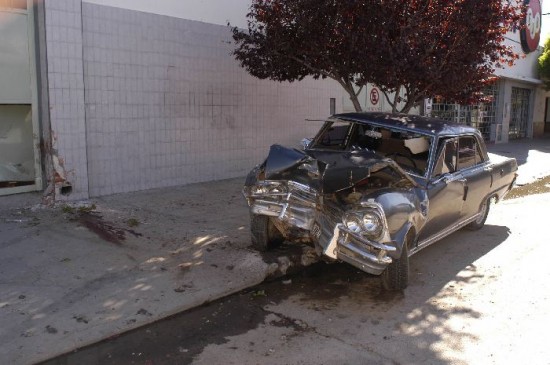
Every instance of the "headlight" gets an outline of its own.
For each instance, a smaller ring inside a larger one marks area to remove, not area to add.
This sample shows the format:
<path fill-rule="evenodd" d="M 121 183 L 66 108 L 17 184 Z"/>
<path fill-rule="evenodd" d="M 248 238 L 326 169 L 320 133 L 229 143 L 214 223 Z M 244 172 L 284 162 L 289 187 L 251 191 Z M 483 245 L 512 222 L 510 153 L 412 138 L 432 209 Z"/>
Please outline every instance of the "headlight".
<path fill-rule="evenodd" d="M 381 236 L 383 229 L 383 224 L 380 215 L 375 212 L 368 212 L 363 215 L 362 221 L 364 230 L 366 235 L 373 239 L 377 239 Z"/>
<path fill-rule="evenodd" d="M 265 186 L 257 185 L 252 187 L 251 186 L 250 192 L 251 190 L 251 195 L 259 196 L 264 195 L 267 193 L 267 190 Z"/>
<path fill-rule="evenodd" d="M 283 195 L 288 193 L 288 188 L 285 184 L 278 182 L 262 182 L 254 186 L 250 187 L 250 195 L 255 196 L 278 195 Z"/>
<path fill-rule="evenodd" d="M 380 239 L 383 233 L 384 229 L 384 225 L 382 217 L 378 212 L 374 211 L 370 211 L 363 213 L 350 213 L 346 214 L 343 218 L 343 222 L 346 227 L 351 231 L 355 233 L 363 235 L 370 239 L 375 240 Z"/>
<path fill-rule="evenodd" d="M 357 216 L 350 214 L 349 214 L 344 217 L 343 221 L 346 227 L 351 231 L 356 233 L 360 233 L 362 229 L 362 225 L 360 220 Z"/>
<path fill-rule="evenodd" d="M 285 185 L 279 184 L 274 185 L 268 186 L 268 193 L 271 194 L 286 194 L 288 191 L 287 187 Z"/>

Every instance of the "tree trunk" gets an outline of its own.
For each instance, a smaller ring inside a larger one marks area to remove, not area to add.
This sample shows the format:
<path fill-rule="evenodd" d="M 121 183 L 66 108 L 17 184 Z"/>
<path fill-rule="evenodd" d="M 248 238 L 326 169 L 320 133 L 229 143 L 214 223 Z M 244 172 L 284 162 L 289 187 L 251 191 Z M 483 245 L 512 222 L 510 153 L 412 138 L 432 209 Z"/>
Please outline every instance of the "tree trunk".
<path fill-rule="evenodd" d="M 343 88 L 348 94 L 352 102 L 356 112 L 360 112 L 363 111 L 362 107 L 359 101 L 358 97 L 357 97 L 362 88 L 362 87 L 358 90 L 360 91 L 356 93 L 355 89 L 353 85 L 349 80 L 345 80 L 341 78 L 334 77 L 334 80 L 338 81 Z"/>
<path fill-rule="evenodd" d="M 401 111 L 401 113 L 403 113 L 408 114 L 412 108 L 422 99 L 414 95 L 407 99 L 407 100 Z M 420 100 L 416 100 L 419 99 L 421 99 Z"/>
<path fill-rule="evenodd" d="M 358 99 L 357 94 L 356 96 L 354 92 L 350 93 L 350 99 L 352 102 L 356 112 L 360 112 L 363 111 L 362 107 Z"/>

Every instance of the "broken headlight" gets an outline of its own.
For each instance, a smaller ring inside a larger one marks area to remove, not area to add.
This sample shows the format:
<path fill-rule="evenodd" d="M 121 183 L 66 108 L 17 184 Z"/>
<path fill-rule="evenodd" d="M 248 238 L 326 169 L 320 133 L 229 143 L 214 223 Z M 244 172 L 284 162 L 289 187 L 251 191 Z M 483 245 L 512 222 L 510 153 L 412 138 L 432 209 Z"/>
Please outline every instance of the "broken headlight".
<path fill-rule="evenodd" d="M 249 188 L 250 195 L 254 196 L 277 195 L 283 195 L 288 193 L 288 188 L 285 183 L 274 181 L 264 181 L 260 183 Z"/>
<path fill-rule="evenodd" d="M 364 213 L 362 221 L 364 229 L 364 234 L 369 238 L 374 240 L 379 239 L 383 232 L 383 224 L 381 216 L 375 211 L 371 211 Z"/>
<path fill-rule="evenodd" d="M 363 229 L 361 221 L 359 217 L 353 214 L 348 214 L 344 216 L 343 222 L 347 228 L 351 231 L 355 233 L 360 233 Z"/>

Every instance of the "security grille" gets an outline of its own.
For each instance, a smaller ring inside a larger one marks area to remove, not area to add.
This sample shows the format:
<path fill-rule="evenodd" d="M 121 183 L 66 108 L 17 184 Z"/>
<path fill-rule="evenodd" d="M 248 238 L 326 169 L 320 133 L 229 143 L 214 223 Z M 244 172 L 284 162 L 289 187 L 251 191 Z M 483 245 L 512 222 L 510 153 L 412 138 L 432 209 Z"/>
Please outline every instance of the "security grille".
<path fill-rule="evenodd" d="M 512 87 L 511 104 L 511 115 L 509 127 L 509 139 L 514 139 L 525 138 L 527 135 L 527 131 L 530 105 L 530 99 L 531 89 Z"/>
<path fill-rule="evenodd" d="M 482 134 L 485 140 L 491 140 L 491 131 L 496 124 L 496 120 L 498 100 L 498 84 L 496 83 L 486 87 L 483 91 L 484 95 L 490 98 L 490 102 L 470 105 L 462 105 L 454 103 L 450 103 L 443 99 L 434 99 L 432 106 L 432 116 L 452 122 L 471 126 L 477 128 Z"/>

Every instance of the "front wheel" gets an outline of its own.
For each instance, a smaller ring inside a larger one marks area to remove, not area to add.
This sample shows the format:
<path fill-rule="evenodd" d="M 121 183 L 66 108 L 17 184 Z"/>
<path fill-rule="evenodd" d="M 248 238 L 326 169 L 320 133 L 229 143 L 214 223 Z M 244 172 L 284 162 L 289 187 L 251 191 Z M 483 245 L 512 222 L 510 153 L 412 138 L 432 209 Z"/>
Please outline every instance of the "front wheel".
<path fill-rule="evenodd" d="M 392 263 L 387 267 L 381 275 L 381 279 L 382 285 L 385 290 L 392 291 L 398 291 L 403 290 L 408 287 L 409 275 L 409 266 L 408 243 L 404 242 L 403 249 L 400 258 L 396 259 L 393 259 Z"/>
<path fill-rule="evenodd" d="M 284 240 L 284 238 L 272 221 L 273 218 L 263 215 L 251 214 L 251 233 L 252 247 L 259 251 L 264 252 L 276 247 L 280 245 Z"/>
<path fill-rule="evenodd" d="M 466 226 L 465 228 L 469 230 L 473 231 L 481 229 L 484 225 L 488 216 L 488 215 L 490 208 L 490 199 L 487 199 L 482 205 L 480 208 L 479 215 L 477 219 Z"/>

